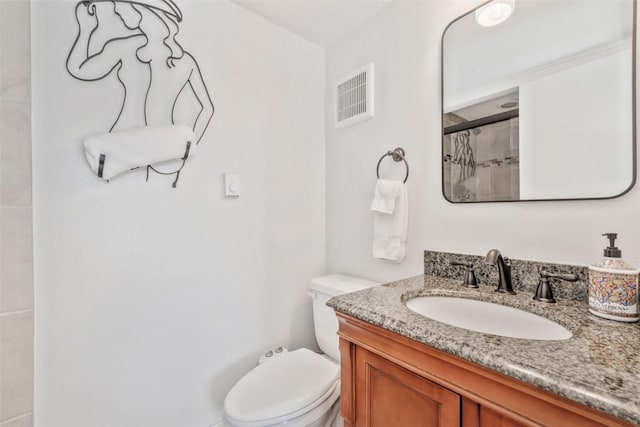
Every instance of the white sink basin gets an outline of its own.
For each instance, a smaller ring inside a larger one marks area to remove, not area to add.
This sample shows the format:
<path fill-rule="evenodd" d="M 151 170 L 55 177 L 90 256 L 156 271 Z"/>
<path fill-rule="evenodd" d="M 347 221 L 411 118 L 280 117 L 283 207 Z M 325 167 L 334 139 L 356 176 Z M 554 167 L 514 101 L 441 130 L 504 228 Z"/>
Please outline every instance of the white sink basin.
<path fill-rule="evenodd" d="M 525 311 L 497 304 L 462 298 L 434 296 L 412 298 L 406 302 L 406 306 L 413 311 L 431 319 L 454 326 L 478 332 L 508 337 L 536 340 L 567 340 L 573 335 L 569 330 L 553 321 Z"/>

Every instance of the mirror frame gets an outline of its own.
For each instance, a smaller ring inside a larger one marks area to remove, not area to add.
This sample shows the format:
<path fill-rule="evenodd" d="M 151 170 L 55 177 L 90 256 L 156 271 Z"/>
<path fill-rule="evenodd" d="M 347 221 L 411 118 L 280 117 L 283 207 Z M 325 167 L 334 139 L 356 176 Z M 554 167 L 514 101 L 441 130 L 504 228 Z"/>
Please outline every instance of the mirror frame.
<path fill-rule="evenodd" d="M 449 23 L 445 28 L 441 36 L 440 51 L 440 91 L 441 113 L 440 151 L 441 179 L 441 194 L 446 201 L 452 204 L 498 203 L 525 202 L 537 202 L 587 200 L 608 200 L 623 196 L 633 188 L 636 182 L 637 176 L 637 146 L 636 142 L 637 126 L 636 95 L 637 90 L 636 81 L 637 41 L 637 0 L 631 0 L 633 5 L 632 42 L 632 63 L 631 67 L 632 79 L 632 136 L 631 140 L 632 148 L 632 178 L 628 187 L 618 194 L 604 197 L 549 198 L 545 199 L 499 200 L 459 201 L 453 201 L 447 198 L 445 194 L 444 133 L 445 128 L 444 121 L 444 38 L 449 27 L 471 14 L 474 14 L 476 10 L 490 3 L 493 0 L 489 0 L 484 2 L 475 8 L 461 15 Z"/>

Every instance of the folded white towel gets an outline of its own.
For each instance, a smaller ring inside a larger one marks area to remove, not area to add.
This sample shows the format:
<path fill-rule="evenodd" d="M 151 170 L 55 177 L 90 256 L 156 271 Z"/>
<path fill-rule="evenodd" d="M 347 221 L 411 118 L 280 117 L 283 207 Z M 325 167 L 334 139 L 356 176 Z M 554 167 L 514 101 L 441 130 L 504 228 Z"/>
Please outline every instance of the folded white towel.
<path fill-rule="evenodd" d="M 84 139 L 83 143 L 85 156 L 93 172 L 100 177 L 107 180 L 121 173 L 134 169 L 167 161 L 184 158 L 188 148 L 188 156 L 192 156 L 196 150 L 196 142 L 194 133 L 188 126 L 180 125 L 171 125 L 169 126 L 148 126 L 90 136 Z"/>
<path fill-rule="evenodd" d="M 373 256 L 377 258 L 391 260 L 399 263 L 404 260 L 408 225 L 408 197 L 406 184 L 402 183 L 399 190 L 395 203 L 395 208 L 392 214 L 374 212 L 374 223 Z"/>
<path fill-rule="evenodd" d="M 403 185 L 402 181 L 378 179 L 376 185 L 374 196 L 370 209 L 372 211 L 390 214 L 394 212 L 396 200 Z"/>

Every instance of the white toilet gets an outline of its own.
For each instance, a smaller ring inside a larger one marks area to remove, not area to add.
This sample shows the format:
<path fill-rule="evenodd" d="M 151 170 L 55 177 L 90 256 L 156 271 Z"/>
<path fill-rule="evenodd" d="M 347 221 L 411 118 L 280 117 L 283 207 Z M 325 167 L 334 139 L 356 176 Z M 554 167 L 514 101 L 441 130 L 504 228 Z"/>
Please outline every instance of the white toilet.
<path fill-rule="evenodd" d="M 313 300 L 313 313 L 316 339 L 320 349 L 326 354 L 318 354 L 305 348 L 278 355 L 252 369 L 237 382 L 227 395 L 224 402 L 224 427 L 263 427 L 285 425 L 289 427 L 326 427 L 342 425 L 339 415 L 340 373 L 337 329 L 338 323 L 334 311 L 324 304 L 333 296 L 351 292 L 378 285 L 378 283 L 338 274 L 334 274 L 313 279 L 310 287 Z"/>

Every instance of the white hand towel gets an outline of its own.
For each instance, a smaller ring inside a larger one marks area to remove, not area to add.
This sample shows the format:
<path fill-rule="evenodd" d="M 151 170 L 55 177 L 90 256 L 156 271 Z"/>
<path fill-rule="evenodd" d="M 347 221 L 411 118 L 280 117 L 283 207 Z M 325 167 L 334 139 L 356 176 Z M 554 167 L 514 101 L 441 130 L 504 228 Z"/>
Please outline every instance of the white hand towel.
<path fill-rule="evenodd" d="M 395 204 L 394 213 L 390 214 L 374 212 L 374 225 L 373 254 L 374 258 L 386 259 L 400 263 L 404 260 L 408 225 L 408 197 L 406 184 L 402 183 Z"/>
<path fill-rule="evenodd" d="M 394 212 L 396 200 L 403 185 L 402 181 L 387 180 L 383 179 L 377 179 L 373 200 L 370 209 L 370 210 L 382 213 L 391 214 Z"/>
<path fill-rule="evenodd" d="M 182 125 L 172 125 L 170 126 L 148 126 L 90 136 L 84 139 L 83 143 L 85 156 L 92 171 L 103 179 L 108 180 L 121 173 L 134 169 L 167 161 L 184 158 L 189 145 L 188 156 L 192 156 L 196 150 L 196 142 L 194 133 L 189 127 Z M 103 163 L 101 168 L 100 159 L 103 155 Z"/>

